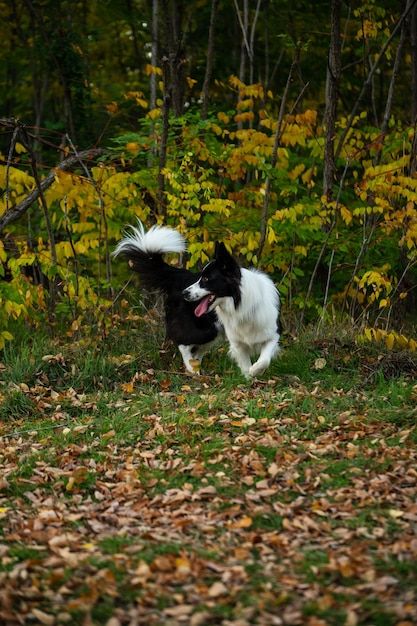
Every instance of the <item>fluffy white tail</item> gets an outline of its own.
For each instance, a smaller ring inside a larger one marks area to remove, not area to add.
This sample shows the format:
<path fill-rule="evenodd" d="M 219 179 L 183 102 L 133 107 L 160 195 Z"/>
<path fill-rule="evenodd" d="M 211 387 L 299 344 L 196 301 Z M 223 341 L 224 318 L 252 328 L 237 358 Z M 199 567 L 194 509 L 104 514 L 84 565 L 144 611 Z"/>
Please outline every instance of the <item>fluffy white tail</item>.
<path fill-rule="evenodd" d="M 185 238 L 181 233 L 171 228 L 159 225 L 153 226 L 146 232 L 142 223 L 138 218 L 137 226 L 129 226 L 129 230 L 124 232 L 124 237 L 117 245 L 112 256 L 131 252 L 132 248 L 147 254 L 163 254 L 173 252 L 183 252 L 187 250 Z"/>

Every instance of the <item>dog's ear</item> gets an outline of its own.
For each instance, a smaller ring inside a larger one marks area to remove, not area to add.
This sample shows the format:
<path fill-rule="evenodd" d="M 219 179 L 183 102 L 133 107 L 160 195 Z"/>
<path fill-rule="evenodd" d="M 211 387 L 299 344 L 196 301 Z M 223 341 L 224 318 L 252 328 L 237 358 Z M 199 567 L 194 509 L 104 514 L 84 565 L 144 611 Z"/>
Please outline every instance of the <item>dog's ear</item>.
<path fill-rule="evenodd" d="M 231 254 L 228 251 L 224 243 L 217 241 L 215 245 L 215 253 L 214 257 L 219 266 L 221 271 L 229 275 L 237 278 L 240 277 L 240 269 L 238 264 Z"/>
<path fill-rule="evenodd" d="M 228 252 L 226 248 L 224 243 L 216 240 L 215 245 L 215 252 L 214 256 L 216 260 L 220 260 L 220 257 L 224 254 L 228 255 Z"/>
<path fill-rule="evenodd" d="M 216 241 L 215 246 L 215 253 L 214 257 L 221 267 L 225 267 L 229 264 L 231 259 L 233 260 L 232 256 L 231 256 L 223 242 Z"/>

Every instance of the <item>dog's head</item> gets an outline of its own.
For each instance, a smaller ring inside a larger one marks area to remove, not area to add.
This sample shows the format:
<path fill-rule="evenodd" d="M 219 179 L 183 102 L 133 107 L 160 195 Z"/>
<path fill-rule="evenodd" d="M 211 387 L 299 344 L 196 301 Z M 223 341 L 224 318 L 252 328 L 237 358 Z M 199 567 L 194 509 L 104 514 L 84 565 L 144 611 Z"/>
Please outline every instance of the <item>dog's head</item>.
<path fill-rule="evenodd" d="M 216 242 L 214 258 L 204 268 L 198 281 L 187 288 L 183 291 L 184 298 L 188 301 L 198 303 L 195 309 L 195 315 L 199 317 L 219 306 L 224 298 L 232 298 L 236 308 L 239 304 L 241 299 L 240 288 L 241 272 L 238 264 L 222 242 Z"/>

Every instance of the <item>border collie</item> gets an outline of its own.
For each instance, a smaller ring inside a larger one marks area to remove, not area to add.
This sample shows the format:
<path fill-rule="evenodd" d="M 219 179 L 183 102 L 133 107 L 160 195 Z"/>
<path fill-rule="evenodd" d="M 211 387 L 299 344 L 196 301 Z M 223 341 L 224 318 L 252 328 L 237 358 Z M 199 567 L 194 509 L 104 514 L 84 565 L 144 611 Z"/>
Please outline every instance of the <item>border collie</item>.
<path fill-rule="evenodd" d="M 183 291 L 197 280 L 201 275 L 168 264 L 163 259 L 164 254 L 175 252 L 179 253 L 187 251 L 185 239 L 179 232 L 164 226 L 153 226 L 146 232 L 140 220 L 136 226 L 129 226 L 130 231 L 124 231 L 124 236 L 113 251 L 113 257 L 121 254 L 128 258 L 129 266 L 139 275 L 142 285 L 149 290 L 158 290 L 164 294 L 165 300 L 166 337 L 175 343 L 181 353 L 186 370 L 194 374 L 199 372 L 201 360 L 204 354 L 215 342 L 222 329 L 215 312 L 211 312 L 203 316 L 194 314 L 194 304 L 184 299 Z"/>
<path fill-rule="evenodd" d="M 254 377 L 263 373 L 279 350 L 280 329 L 280 303 L 278 291 L 270 278 L 256 269 L 245 269 L 240 267 L 223 243 L 217 242 L 214 259 L 206 265 L 196 282 L 184 289 L 183 294 L 187 301 L 196 303 L 194 313 L 197 319 L 203 319 L 215 310 L 219 320 L 224 327 L 225 333 L 230 345 L 230 354 L 246 377 Z M 252 365 L 251 358 L 255 354 L 260 356 Z"/>

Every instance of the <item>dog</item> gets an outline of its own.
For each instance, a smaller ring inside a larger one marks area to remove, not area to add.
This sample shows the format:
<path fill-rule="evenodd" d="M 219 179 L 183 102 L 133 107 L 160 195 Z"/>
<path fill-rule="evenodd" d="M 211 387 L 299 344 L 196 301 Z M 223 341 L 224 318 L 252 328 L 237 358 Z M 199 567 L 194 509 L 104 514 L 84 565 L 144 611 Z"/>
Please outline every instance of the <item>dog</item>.
<path fill-rule="evenodd" d="M 270 278 L 259 270 L 241 268 L 222 242 L 216 242 L 214 259 L 205 266 L 199 278 L 183 290 L 183 296 L 189 302 L 195 303 L 194 314 L 197 319 L 203 319 L 215 311 L 223 327 L 230 346 L 229 352 L 247 379 L 261 375 L 269 365 L 274 356 L 278 355 L 281 330 L 280 315 L 280 300 L 278 291 Z M 256 361 L 252 364 L 251 357 L 260 354 Z"/>
<path fill-rule="evenodd" d="M 214 311 L 203 316 L 194 314 L 195 305 L 184 298 L 183 291 L 200 279 L 200 275 L 185 269 L 172 266 L 163 260 L 163 254 L 185 252 L 187 248 L 184 236 L 177 231 L 166 226 L 154 225 L 146 232 L 143 225 L 139 220 L 137 226 L 129 226 L 123 237 L 114 250 L 113 256 L 123 255 L 128 259 L 129 265 L 139 276 L 142 286 L 149 290 L 158 290 L 164 295 L 166 338 L 172 340 L 181 353 L 184 365 L 188 373 L 199 374 L 202 356 L 211 348 L 222 333 L 222 328 Z"/>

